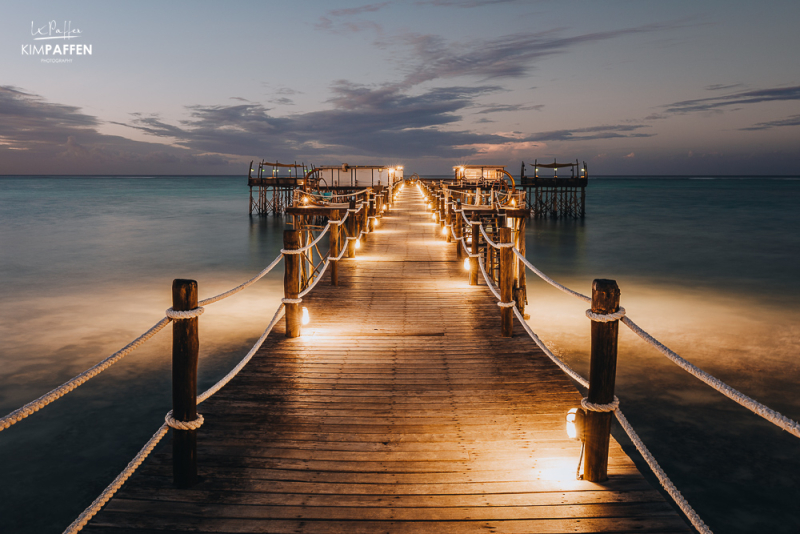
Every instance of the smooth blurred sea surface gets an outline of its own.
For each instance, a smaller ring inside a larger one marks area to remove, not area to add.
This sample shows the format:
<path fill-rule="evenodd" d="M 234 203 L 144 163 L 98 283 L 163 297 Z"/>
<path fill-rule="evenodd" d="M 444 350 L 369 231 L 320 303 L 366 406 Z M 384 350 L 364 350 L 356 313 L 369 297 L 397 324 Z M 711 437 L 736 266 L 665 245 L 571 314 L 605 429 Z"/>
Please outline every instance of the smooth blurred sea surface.
<path fill-rule="evenodd" d="M 0 314 L 0 413 L 6 414 L 113 353 L 158 321 L 169 304 L 172 278 L 198 279 L 201 299 L 226 290 L 253 276 L 280 252 L 284 220 L 248 216 L 248 190 L 243 177 L 0 177 L 0 278 L 4 290 Z M 587 217 L 582 221 L 528 221 L 527 258 L 558 281 L 589 295 L 593 278 L 617 279 L 628 315 L 657 338 L 700 367 L 795 420 L 800 419 L 800 311 L 795 303 L 800 295 L 800 179 L 788 177 L 596 177 L 587 188 Z M 681 491 L 715 532 L 798 532 L 800 526 L 795 504 L 799 495 L 800 441 L 757 417 L 686 374 L 621 326 L 617 389 L 624 412 Z M 0 532 L 60 533 L 113 479 L 161 423 L 170 405 L 170 333 L 163 332 L 118 364 L 54 404 L 0 434 Z M 281 266 L 253 287 L 208 309 L 201 322 L 200 386 L 204 389 L 228 370 L 259 336 L 278 304 L 283 289 Z M 589 323 L 584 314 L 585 304 L 548 286 L 528 272 L 530 323 L 543 339 L 582 374 L 588 374 Z M 614 435 L 631 450 L 617 428 Z"/>

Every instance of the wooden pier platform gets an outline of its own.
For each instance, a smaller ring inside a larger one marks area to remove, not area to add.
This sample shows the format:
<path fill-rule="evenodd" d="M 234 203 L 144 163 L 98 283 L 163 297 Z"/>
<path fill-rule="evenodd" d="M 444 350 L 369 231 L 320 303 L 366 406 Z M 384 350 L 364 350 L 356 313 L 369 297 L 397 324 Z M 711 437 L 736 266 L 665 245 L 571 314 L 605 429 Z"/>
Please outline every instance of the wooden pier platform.
<path fill-rule="evenodd" d="M 440 239 L 416 189 L 406 187 L 375 233 L 369 235 L 354 260 L 340 261 L 338 288 L 323 280 L 304 301 L 312 317 L 300 338 L 286 339 L 282 321 L 247 367 L 225 388 L 198 408 L 206 422 L 198 432 L 199 483 L 189 489 L 173 488 L 170 446 L 148 460 L 84 530 L 93 533 L 197 532 L 220 533 L 435 533 L 690 532 L 689 526 L 647 481 L 612 438 L 608 482 L 598 484 L 575 479 L 581 443 L 566 438 L 563 421 L 569 408 L 579 406 L 581 395 L 560 370 L 545 357 L 517 323 L 514 338 L 501 338 L 499 308 L 485 285 L 471 286 L 452 245 Z"/>

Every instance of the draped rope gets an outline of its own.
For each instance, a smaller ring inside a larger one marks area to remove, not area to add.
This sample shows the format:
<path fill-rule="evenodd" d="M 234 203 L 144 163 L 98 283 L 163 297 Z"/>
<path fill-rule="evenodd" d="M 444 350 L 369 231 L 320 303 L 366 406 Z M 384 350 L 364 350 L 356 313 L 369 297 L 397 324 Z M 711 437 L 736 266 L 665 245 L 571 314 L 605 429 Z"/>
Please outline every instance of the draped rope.
<path fill-rule="evenodd" d="M 132 352 L 159 332 L 172 320 L 165 316 L 151 328 L 124 347 L 92 367 L 81 373 L 37 399 L 8 414 L 0 420 L 0 431 L 4 430 L 41 409 L 70 392 L 110 367 Z"/>
<path fill-rule="evenodd" d="M 329 221 L 324 228 L 317 238 L 307 245 L 303 247 L 296 249 L 281 249 L 281 254 L 286 254 L 293 255 L 300 254 L 312 248 L 318 243 L 331 227 L 331 222 Z"/>
<path fill-rule="evenodd" d="M 171 410 L 165 418 L 167 422 L 162 425 L 125 468 L 73 523 L 68 526 L 63 534 L 77 534 L 102 508 L 124 484 L 127 480 L 145 460 L 167 433 L 169 421 L 172 417 Z M 197 397 L 197 404 L 202 403 L 218 391 L 240 372 L 262 345 L 275 325 L 283 315 L 285 307 L 280 305 L 266 329 L 247 354 L 231 371 L 210 388 Z M 202 425 L 202 416 L 198 413 L 198 419 Z M 185 421 L 177 423 L 187 424 Z"/>

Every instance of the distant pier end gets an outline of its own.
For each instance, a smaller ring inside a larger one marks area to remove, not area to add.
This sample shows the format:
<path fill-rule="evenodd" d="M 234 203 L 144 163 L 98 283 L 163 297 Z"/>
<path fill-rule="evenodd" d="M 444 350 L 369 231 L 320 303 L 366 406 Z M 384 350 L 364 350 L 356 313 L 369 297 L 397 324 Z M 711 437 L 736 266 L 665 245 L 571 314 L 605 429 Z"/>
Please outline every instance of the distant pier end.
<path fill-rule="evenodd" d="M 585 217 L 585 190 L 588 183 L 588 168 L 585 162 L 581 166 L 577 160 L 573 163 L 559 163 L 555 162 L 549 164 L 539 163 L 535 159 L 533 176 L 526 176 L 526 165 L 523 161 L 521 168 L 521 180 L 520 187 L 526 191 L 527 206 L 531 211 L 532 218 L 564 218 L 581 219 Z M 540 177 L 539 173 L 542 169 L 553 170 L 553 176 Z M 558 170 L 569 168 L 569 176 L 558 177 Z"/>

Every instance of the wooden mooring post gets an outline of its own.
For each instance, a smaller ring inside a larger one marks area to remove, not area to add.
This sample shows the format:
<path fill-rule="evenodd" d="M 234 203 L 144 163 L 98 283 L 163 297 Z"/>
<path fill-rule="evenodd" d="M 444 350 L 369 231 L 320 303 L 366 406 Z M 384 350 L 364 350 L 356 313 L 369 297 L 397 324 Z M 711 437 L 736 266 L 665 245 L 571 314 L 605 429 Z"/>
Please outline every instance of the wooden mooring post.
<path fill-rule="evenodd" d="M 480 222 L 471 222 L 471 251 L 470 264 L 469 285 L 477 285 L 478 281 L 478 274 L 479 267 L 478 262 L 480 227 Z"/>
<path fill-rule="evenodd" d="M 609 322 L 591 321 L 591 351 L 588 402 L 595 404 L 608 404 L 614 400 L 619 320 Z M 585 458 L 584 479 L 593 482 L 601 482 L 607 480 L 608 460 L 610 433 L 613 412 L 588 411 L 585 420 Z M 615 280 L 597 279 L 593 281 L 591 312 L 598 314 L 610 314 L 619 311 L 620 291 Z"/>
<path fill-rule="evenodd" d="M 455 232 L 456 238 L 457 259 L 461 260 L 463 253 L 463 247 L 462 243 L 461 238 L 463 238 L 463 226 L 462 207 L 461 200 L 457 198 L 456 203 L 456 209 L 454 215 Z"/>
<path fill-rule="evenodd" d="M 362 238 L 366 243 L 369 229 L 369 223 L 370 201 L 370 194 L 368 191 L 367 197 L 362 205 L 361 212 L 359 212 L 360 226 L 361 230 L 364 232 Z"/>
<path fill-rule="evenodd" d="M 499 262 L 499 285 L 502 302 L 507 303 L 513 302 L 514 262 L 514 255 L 510 246 L 502 247 L 498 250 Z M 513 337 L 513 312 L 511 307 L 500 307 L 501 313 L 501 328 L 503 337 Z M 509 228 L 499 228 L 499 243 L 504 244 L 513 243 L 513 231 Z"/>
<path fill-rule="evenodd" d="M 297 299 L 300 291 L 300 254 L 286 254 L 284 260 L 285 264 L 284 285 L 284 295 L 286 299 Z M 300 303 L 285 303 L 285 307 L 286 329 L 285 336 L 289 338 L 299 337 L 301 333 L 302 307 Z M 301 248 L 301 232 L 296 230 L 285 230 L 283 237 L 284 250 L 295 250 Z"/>
<path fill-rule="evenodd" d="M 336 258 L 341 250 L 340 238 L 341 230 L 341 224 L 331 224 L 329 231 L 329 249 L 330 247 L 329 257 Z M 332 286 L 338 286 L 338 270 L 339 265 L 337 260 L 331 260 L 331 274 L 330 278 Z M 339 220 L 343 217 L 341 209 L 332 211 L 329 219 Z"/>
<path fill-rule="evenodd" d="M 179 421 L 193 421 L 197 419 L 196 402 L 198 358 L 199 350 L 199 340 L 198 317 L 186 319 L 173 320 L 172 379 L 173 418 Z M 174 484 L 179 488 L 187 488 L 197 483 L 197 430 L 187 430 L 173 429 L 173 472 Z M 172 286 L 173 311 L 189 311 L 198 308 L 198 286 L 196 280 L 174 279 Z"/>
<path fill-rule="evenodd" d="M 446 232 L 446 242 L 449 243 L 452 241 L 452 231 L 451 231 L 453 223 L 453 211 L 452 206 L 450 201 L 450 197 L 449 190 L 445 189 L 444 193 L 445 213 L 445 223 L 444 227 Z"/>
<path fill-rule="evenodd" d="M 349 205 L 349 216 L 347 222 L 347 226 L 350 237 L 357 238 L 358 234 L 357 225 L 357 214 L 354 210 L 356 209 L 356 200 L 350 200 Z M 348 258 L 355 258 L 355 239 L 347 239 L 347 246 L 348 250 L 347 255 Z"/>

